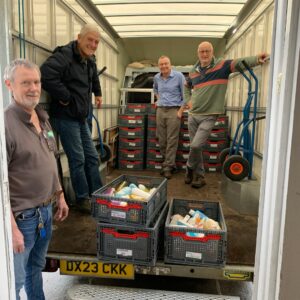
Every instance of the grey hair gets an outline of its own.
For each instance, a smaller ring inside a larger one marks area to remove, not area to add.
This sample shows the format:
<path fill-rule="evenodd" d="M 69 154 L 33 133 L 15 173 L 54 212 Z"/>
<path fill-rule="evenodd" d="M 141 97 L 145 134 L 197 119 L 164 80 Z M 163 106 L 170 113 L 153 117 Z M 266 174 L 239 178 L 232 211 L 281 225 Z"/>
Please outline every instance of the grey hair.
<path fill-rule="evenodd" d="M 158 61 L 162 59 L 167 58 L 171 63 L 170 57 L 169 57 L 165 55 L 161 55 L 158 60 Z"/>
<path fill-rule="evenodd" d="M 97 26 L 93 24 L 85 24 L 81 29 L 80 33 L 78 33 L 82 36 L 86 36 L 85 35 L 90 32 L 94 32 L 98 34 L 100 37 L 100 32 L 98 26 Z"/>
<path fill-rule="evenodd" d="M 4 77 L 3 75 L 4 80 L 9 80 L 13 82 L 15 78 L 14 79 L 16 69 L 19 67 L 23 67 L 29 69 L 34 69 L 38 71 L 40 77 L 41 75 L 40 70 L 38 66 L 34 63 L 28 60 L 29 59 L 23 59 L 19 58 L 10 62 L 10 64 L 6 66 L 5 70 L 4 71 Z"/>

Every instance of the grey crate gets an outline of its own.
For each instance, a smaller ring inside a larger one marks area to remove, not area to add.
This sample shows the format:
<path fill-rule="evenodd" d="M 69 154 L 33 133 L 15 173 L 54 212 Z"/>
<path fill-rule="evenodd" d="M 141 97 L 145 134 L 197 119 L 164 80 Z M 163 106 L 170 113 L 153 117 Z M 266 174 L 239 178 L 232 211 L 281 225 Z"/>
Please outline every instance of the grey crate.
<path fill-rule="evenodd" d="M 144 127 L 142 126 L 119 126 L 119 136 L 124 137 L 144 137 L 144 132 L 145 134 Z"/>
<path fill-rule="evenodd" d="M 128 149 L 143 148 L 144 146 L 144 138 L 142 137 L 137 138 L 133 138 L 123 137 L 119 136 L 119 149 L 124 149 L 122 148 Z"/>
<path fill-rule="evenodd" d="M 163 237 L 164 223 L 168 208 L 167 202 L 154 222 L 148 227 L 142 229 L 135 226 L 122 225 L 103 223 L 97 223 L 97 252 L 99 260 L 104 260 L 120 262 L 128 262 L 139 265 L 147 265 L 152 266 L 156 263 L 159 246 L 163 241 Z"/>
<path fill-rule="evenodd" d="M 134 160 L 132 159 L 142 160 L 144 157 L 144 150 L 142 149 L 119 149 L 119 158 L 127 160 L 125 159 Z"/>
<path fill-rule="evenodd" d="M 118 163 L 118 167 L 119 169 L 134 170 L 142 170 L 144 167 L 144 163 L 143 159 L 137 160 L 133 159 L 135 160 L 123 159 L 119 158 Z"/>
<path fill-rule="evenodd" d="M 167 180 L 164 178 L 149 177 L 145 176 L 122 175 L 92 194 L 92 216 L 100 222 L 105 222 L 116 223 L 125 225 L 148 226 L 158 213 L 162 206 L 167 200 Z M 110 188 L 117 186 L 125 180 L 127 183 L 142 184 L 150 188 L 156 187 L 156 191 L 152 195 L 148 202 L 144 202 L 135 200 L 117 197 L 112 197 L 105 194 L 106 191 Z"/>
<path fill-rule="evenodd" d="M 127 114 L 123 114 L 125 115 L 119 115 L 118 118 L 118 125 L 121 126 L 137 126 L 135 125 L 144 126 L 145 124 L 145 116 L 143 115 Z"/>
<path fill-rule="evenodd" d="M 148 109 L 148 104 L 138 104 L 130 103 L 132 104 L 127 104 L 126 108 L 125 109 L 125 113 L 136 114 L 143 114 L 147 113 Z"/>
<path fill-rule="evenodd" d="M 165 262 L 172 263 L 190 265 L 223 267 L 226 261 L 227 243 L 227 230 L 224 217 L 220 203 L 200 200 L 173 199 L 171 202 L 165 226 Z M 219 222 L 221 230 L 208 230 L 176 226 L 171 226 L 170 223 L 172 214 L 180 214 L 184 216 L 188 213 L 190 209 L 196 210 L 200 210 L 209 217 Z M 191 237 L 187 235 L 188 232 L 192 232 L 204 234 L 203 238 L 195 237 Z"/>

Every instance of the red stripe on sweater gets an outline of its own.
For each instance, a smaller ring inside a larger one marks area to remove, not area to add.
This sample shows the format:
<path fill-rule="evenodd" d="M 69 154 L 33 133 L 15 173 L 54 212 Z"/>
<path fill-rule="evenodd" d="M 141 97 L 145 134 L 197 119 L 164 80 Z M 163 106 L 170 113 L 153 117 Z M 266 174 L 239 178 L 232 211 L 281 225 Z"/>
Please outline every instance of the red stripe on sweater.
<path fill-rule="evenodd" d="M 206 82 L 195 85 L 194 88 L 197 89 L 207 86 L 214 85 L 227 84 L 228 80 L 229 79 L 216 79 L 218 80 L 213 80 Z"/>

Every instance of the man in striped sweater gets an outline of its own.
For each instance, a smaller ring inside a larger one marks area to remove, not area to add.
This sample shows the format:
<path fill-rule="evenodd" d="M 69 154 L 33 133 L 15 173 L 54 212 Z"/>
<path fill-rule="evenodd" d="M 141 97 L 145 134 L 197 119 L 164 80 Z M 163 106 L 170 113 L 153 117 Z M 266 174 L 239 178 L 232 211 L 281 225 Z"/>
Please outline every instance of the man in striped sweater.
<path fill-rule="evenodd" d="M 184 92 L 184 98 L 190 109 L 188 120 L 188 124 L 190 139 L 190 151 L 186 166 L 185 184 L 191 184 L 195 188 L 200 188 L 206 184 L 204 177 L 204 169 L 202 153 L 202 148 L 206 142 L 214 125 L 218 115 L 224 113 L 225 95 L 227 88 L 229 74 L 237 71 L 237 66 L 244 69 L 242 62 L 243 60 L 251 67 L 265 63 L 268 56 L 265 52 L 255 56 L 247 57 L 231 60 L 227 60 L 214 57 L 213 48 L 212 44 L 206 41 L 199 44 L 198 49 L 198 56 L 199 60 L 193 67 L 186 81 Z"/>

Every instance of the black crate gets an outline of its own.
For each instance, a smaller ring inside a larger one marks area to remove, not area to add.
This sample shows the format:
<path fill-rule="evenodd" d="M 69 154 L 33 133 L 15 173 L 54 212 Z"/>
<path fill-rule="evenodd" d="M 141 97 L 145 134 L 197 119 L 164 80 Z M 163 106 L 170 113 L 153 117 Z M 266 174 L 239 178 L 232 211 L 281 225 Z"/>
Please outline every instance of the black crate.
<path fill-rule="evenodd" d="M 144 150 L 142 149 L 119 149 L 119 158 L 127 160 L 125 159 L 134 160 L 132 159 L 142 160 L 144 157 Z"/>
<path fill-rule="evenodd" d="M 216 121 L 214 127 L 215 128 L 228 128 L 228 124 L 229 124 L 228 120 L 228 116 L 219 116 Z"/>
<path fill-rule="evenodd" d="M 186 162 L 184 161 L 176 161 L 176 166 L 178 170 L 184 170 L 185 172 L 186 168 Z"/>
<path fill-rule="evenodd" d="M 160 149 L 159 143 L 157 138 L 151 138 L 147 140 L 147 147 L 151 149 Z"/>
<path fill-rule="evenodd" d="M 147 152 L 147 159 L 150 160 L 154 160 L 163 161 L 163 156 L 160 151 L 161 150 L 153 149 L 148 149 Z"/>
<path fill-rule="evenodd" d="M 180 135 L 179 135 L 181 140 L 188 140 L 189 142 L 190 138 L 190 137 L 188 129 L 184 128 L 181 128 L 180 131 Z"/>
<path fill-rule="evenodd" d="M 156 112 L 156 104 L 154 103 L 152 103 L 148 105 L 148 111 L 147 109 L 148 114 L 154 114 L 155 116 Z"/>
<path fill-rule="evenodd" d="M 184 140 L 180 139 L 178 145 L 178 150 L 189 151 L 190 147 L 190 141 L 188 140 Z"/>
<path fill-rule="evenodd" d="M 221 163 L 204 163 L 204 167 L 207 172 L 212 172 L 212 173 L 216 172 L 220 172 L 222 171 L 222 167 Z"/>
<path fill-rule="evenodd" d="M 197 200 L 173 199 L 170 204 L 169 210 L 165 226 L 165 263 L 172 263 L 188 265 L 224 267 L 226 261 L 227 241 L 227 230 L 220 202 L 213 202 Z M 190 209 L 201 211 L 210 218 L 218 222 L 222 230 L 208 230 L 170 225 L 171 217 L 173 214 L 187 215 Z M 196 233 L 203 234 L 203 237 L 191 237 L 192 233 Z"/>
<path fill-rule="evenodd" d="M 119 115 L 118 118 L 118 125 L 121 126 L 136 126 L 136 125 L 140 126 L 144 126 L 145 124 L 145 116 L 143 115 L 127 114 L 123 114 L 125 115 Z"/>
<path fill-rule="evenodd" d="M 147 160 L 146 167 L 148 169 L 155 170 L 159 171 L 162 170 L 162 162 L 160 161 L 151 160 Z"/>
<path fill-rule="evenodd" d="M 164 207 L 154 222 L 149 227 L 143 228 L 139 228 L 135 226 L 121 225 L 116 224 L 100 223 L 97 224 L 97 254 L 99 260 L 104 260 L 120 262 L 125 262 L 140 265 L 154 266 L 156 262 L 159 246 L 163 241 L 163 237 L 164 223 L 168 208 L 167 202 Z"/>
<path fill-rule="evenodd" d="M 148 127 L 147 131 L 148 137 L 149 138 L 156 138 L 156 127 Z"/>
<path fill-rule="evenodd" d="M 118 161 L 118 167 L 119 169 L 134 170 L 142 170 L 144 167 L 144 161 L 142 159 L 138 160 L 121 159 L 121 157 Z"/>
<path fill-rule="evenodd" d="M 219 163 L 220 161 L 220 151 L 215 152 L 209 151 L 203 151 L 203 158 L 204 162 L 209 163 Z"/>
<path fill-rule="evenodd" d="M 148 104 L 145 103 L 141 104 L 136 104 L 132 103 L 127 105 L 125 109 L 125 113 L 134 114 L 143 114 L 147 113 L 148 109 Z"/>
<path fill-rule="evenodd" d="M 228 147 L 228 140 L 220 140 L 216 141 L 208 140 L 207 141 L 203 147 L 203 150 L 212 151 L 220 151 Z"/>
<path fill-rule="evenodd" d="M 125 225 L 148 226 L 158 213 L 161 208 L 167 200 L 167 180 L 164 178 L 149 177 L 145 176 L 122 175 L 116 179 L 95 192 L 92 194 L 92 216 L 100 222 L 105 222 L 116 223 Z M 114 197 L 104 194 L 110 188 L 116 187 L 125 180 L 128 184 L 133 183 L 137 185 L 139 184 L 143 184 L 149 188 L 155 187 L 156 191 L 151 196 L 147 202 L 117 197 Z"/>
<path fill-rule="evenodd" d="M 137 138 L 131 138 L 123 137 L 119 136 L 119 149 L 124 149 L 122 148 L 128 149 L 143 148 L 144 146 L 144 139 L 143 137 Z"/>
<path fill-rule="evenodd" d="M 181 124 L 181 128 L 188 129 L 188 117 L 183 117 L 182 120 Z"/>
<path fill-rule="evenodd" d="M 176 160 L 179 161 L 187 161 L 189 155 L 189 151 L 178 150 L 176 153 Z"/>
<path fill-rule="evenodd" d="M 142 126 L 120 126 L 119 129 L 119 136 L 124 137 L 132 138 L 133 137 L 144 137 L 144 127 Z"/>
<path fill-rule="evenodd" d="M 148 117 L 148 127 L 156 127 L 156 115 L 149 114 Z"/>

